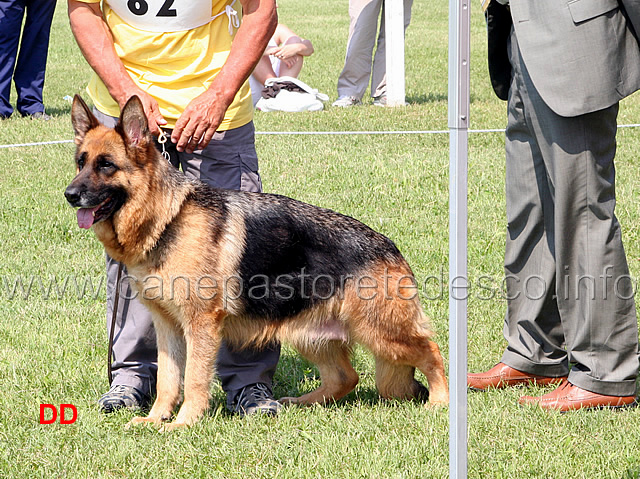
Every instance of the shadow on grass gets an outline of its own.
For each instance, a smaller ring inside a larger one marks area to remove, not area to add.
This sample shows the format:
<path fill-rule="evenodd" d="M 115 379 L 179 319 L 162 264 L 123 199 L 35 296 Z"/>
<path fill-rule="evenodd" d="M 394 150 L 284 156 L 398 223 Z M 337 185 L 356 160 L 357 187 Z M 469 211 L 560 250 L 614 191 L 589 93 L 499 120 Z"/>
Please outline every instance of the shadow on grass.
<path fill-rule="evenodd" d="M 406 100 L 407 104 L 418 104 L 416 105 L 424 104 L 428 104 L 447 101 L 448 99 L 448 93 L 431 93 L 421 93 L 419 94 L 407 95 Z M 481 100 L 480 98 L 473 94 L 471 94 L 470 99 L 471 104 Z"/>
<path fill-rule="evenodd" d="M 59 107 L 46 107 L 45 110 L 48 115 L 55 117 L 66 116 L 70 116 L 71 112 L 71 104 L 67 105 L 69 106 Z"/>
<path fill-rule="evenodd" d="M 425 104 L 446 101 L 449 96 L 445 93 L 422 93 L 417 95 L 408 95 L 406 98 L 406 102 L 410 104 Z"/>

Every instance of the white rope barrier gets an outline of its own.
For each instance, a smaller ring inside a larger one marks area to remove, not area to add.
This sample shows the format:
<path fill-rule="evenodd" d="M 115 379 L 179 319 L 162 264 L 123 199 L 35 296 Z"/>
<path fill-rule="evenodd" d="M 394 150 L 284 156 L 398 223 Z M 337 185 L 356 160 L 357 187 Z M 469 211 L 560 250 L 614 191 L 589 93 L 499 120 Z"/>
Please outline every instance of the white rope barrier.
<path fill-rule="evenodd" d="M 274 136 L 283 135 L 302 135 L 323 135 L 327 136 L 332 135 L 416 135 L 443 134 L 449 134 L 450 130 L 411 130 L 407 131 L 332 131 L 310 132 L 291 131 L 277 132 L 256 132 L 256 135 L 269 135 Z M 73 143 L 73 140 L 58 140 L 56 141 L 36 142 L 32 143 L 10 144 L 0 145 L 0 149 L 53 145 Z M 468 133 L 504 133 L 505 129 L 469 129 Z M 623 125 L 618 125 L 618 129 L 625 128 L 635 128 L 640 127 L 640 124 L 625 124 Z"/>
<path fill-rule="evenodd" d="M 74 141 L 72 140 L 61 140 L 57 141 L 39 142 L 33 143 L 11 144 L 4 145 L 0 145 L 0 149 L 12 148 L 25 147 L 48 145 L 60 144 L 71 143 Z"/>

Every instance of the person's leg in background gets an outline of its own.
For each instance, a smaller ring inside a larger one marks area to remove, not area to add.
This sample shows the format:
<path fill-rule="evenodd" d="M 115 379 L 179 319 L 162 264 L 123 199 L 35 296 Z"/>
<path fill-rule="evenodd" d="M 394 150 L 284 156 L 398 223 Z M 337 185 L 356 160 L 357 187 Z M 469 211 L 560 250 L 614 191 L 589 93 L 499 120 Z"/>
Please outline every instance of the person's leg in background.
<path fill-rule="evenodd" d="M 386 47 L 385 14 L 385 8 L 383 4 L 381 17 L 380 28 L 373 62 L 371 78 L 371 96 L 374 100 L 374 105 L 379 106 L 386 106 Z M 413 0 L 404 0 L 404 30 L 405 34 L 410 23 Z"/>
<path fill-rule="evenodd" d="M 10 103 L 11 85 L 14 73 L 20 40 L 21 29 L 25 8 L 25 2 L 20 0 L 0 0 L 0 119 L 10 118 L 13 112 L 13 108 Z"/>
<path fill-rule="evenodd" d="M 55 8 L 56 2 L 49 0 L 29 0 L 27 4 L 25 25 L 24 25 L 20 47 L 20 52 L 18 56 L 14 74 L 14 80 L 18 96 L 17 103 L 17 110 L 24 116 L 30 116 L 37 118 L 48 119 L 43 102 L 43 92 L 51 26 Z"/>
<path fill-rule="evenodd" d="M 371 74 L 373 51 L 378 30 L 378 19 L 380 15 L 383 0 L 349 0 L 349 13 L 351 21 L 344 66 L 337 83 L 338 100 L 334 102 L 334 106 L 346 107 L 360 104 L 368 85 Z"/>

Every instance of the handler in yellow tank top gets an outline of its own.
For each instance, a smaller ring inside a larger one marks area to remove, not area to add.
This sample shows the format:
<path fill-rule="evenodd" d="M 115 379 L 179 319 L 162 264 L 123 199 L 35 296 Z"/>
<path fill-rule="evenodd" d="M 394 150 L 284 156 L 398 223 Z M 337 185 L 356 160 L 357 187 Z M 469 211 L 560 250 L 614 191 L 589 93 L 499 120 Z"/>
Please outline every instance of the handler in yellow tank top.
<path fill-rule="evenodd" d="M 214 187 L 259 192 L 261 188 L 252 117 L 252 103 L 247 79 L 262 55 L 277 25 L 277 14 L 274 0 L 101 0 L 68 0 L 70 26 L 80 50 L 95 73 L 87 88 L 96 106 L 96 117 L 104 126 L 115 127 L 122 106 L 135 94 L 142 100 L 151 133 L 158 136 L 162 129 L 170 134 L 170 141 L 163 145 L 170 162 L 189 176 L 197 178 Z M 113 333 L 110 388 L 97 402 L 105 414 L 122 407 L 146 407 L 156 392 L 157 350 L 151 314 L 127 284 L 117 286 L 119 264 L 107 257 L 107 326 Z M 273 398 L 272 380 L 279 357 L 279 345 L 259 351 L 230 349 L 223 340 L 219 349 L 216 370 L 230 410 L 242 415 L 257 413 L 276 414 L 281 405 Z M 114 293 L 120 287 L 122 292 L 116 302 Z M 243 13 L 242 24 L 239 18 L 240 9 Z"/>
<path fill-rule="evenodd" d="M 103 2 L 102 9 L 104 18 L 112 33 L 117 54 L 136 85 L 156 99 L 162 115 L 167 122 L 166 127 L 173 128 L 175 123 L 190 101 L 206 90 L 227 59 L 241 16 L 239 3 L 234 0 L 190 0 L 186 6 L 178 5 L 171 0 L 141 1 L 111 0 Z M 244 83 L 217 130 L 228 130 L 247 124 L 254 116 L 248 83 Z M 86 89 L 98 110 L 110 116 L 118 117 L 120 110 L 118 103 L 112 98 L 102 80 L 94 73 Z M 85 3 L 100 3 L 100 0 L 79 0 Z"/>

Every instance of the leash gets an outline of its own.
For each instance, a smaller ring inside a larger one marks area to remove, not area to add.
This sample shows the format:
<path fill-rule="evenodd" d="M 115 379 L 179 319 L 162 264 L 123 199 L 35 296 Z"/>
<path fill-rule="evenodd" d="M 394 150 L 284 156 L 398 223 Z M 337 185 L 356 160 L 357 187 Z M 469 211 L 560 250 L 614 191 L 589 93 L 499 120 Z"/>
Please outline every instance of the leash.
<path fill-rule="evenodd" d="M 113 380 L 112 373 L 112 352 L 114 337 L 115 327 L 117 315 L 120 292 L 120 285 L 123 268 L 123 264 L 118 262 L 118 268 L 116 282 L 116 288 L 114 297 L 114 301 L 112 313 L 112 319 L 109 336 L 108 343 L 108 365 L 107 363 L 109 386 L 111 386 Z"/>
<path fill-rule="evenodd" d="M 170 162 L 170 154 L 166 151 L 165 144 L 167 142 L 167 138 L 166 133 L 162 130 L 160 130 L 160 134 L 158 136 L 157 141 L 160 145 L 162 149 L 162 156 L 163 156 L 165 160 Z"/>

